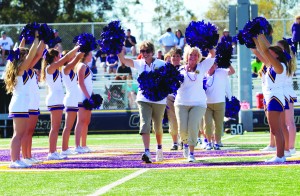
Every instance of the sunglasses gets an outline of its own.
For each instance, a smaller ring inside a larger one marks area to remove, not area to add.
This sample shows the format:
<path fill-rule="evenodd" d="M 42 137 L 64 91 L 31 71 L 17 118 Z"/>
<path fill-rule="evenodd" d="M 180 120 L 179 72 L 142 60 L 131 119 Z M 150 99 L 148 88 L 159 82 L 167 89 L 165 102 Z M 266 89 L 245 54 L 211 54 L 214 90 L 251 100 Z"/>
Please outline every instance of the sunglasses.
<path fill-rule="evenodd" d="M 140 53 L 148 53 L 153 52 L 149 49 L 145 49 L 147 50 L 140 50 Z"/>

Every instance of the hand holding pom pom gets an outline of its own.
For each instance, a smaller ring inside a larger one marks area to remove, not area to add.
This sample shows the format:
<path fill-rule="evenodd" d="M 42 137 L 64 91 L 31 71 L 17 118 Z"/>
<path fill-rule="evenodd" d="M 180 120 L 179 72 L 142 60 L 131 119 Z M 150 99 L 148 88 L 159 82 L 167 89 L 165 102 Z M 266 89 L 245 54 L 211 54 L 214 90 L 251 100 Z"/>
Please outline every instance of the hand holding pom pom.
<path fill-rule="evenodd" d="M 95 38 L 92 34 L 87 33 L 83 33 L 78 36 L 77 36 L 73 39 L 73 43 L 75 43 L 80 46 L 79 52 L 87 53 L 91 51 L 96 49 L 97 47 L 96 39 Z"/>
<path fill-rule="evenodd" d="M 104 27 L 103 31 L 101 34 L 101 39 L 97 41 L 102 51 L 107 54 L 118 54 L 121 52 L 124 45 L 125 38 L 125 34 L 120 24 L 120 21 L 113 21 L 108 24 L 108 25 Z"/>
<path fill-rule="evenodd" d="M 22 38 L 25 38 L 25 43 L 28 44 L 32 44 L 35 38 L 35 33 L 38 29 L 39 31 L 40 25 L 38 23 L 34 22 L 35 23 L 26 24 L 28 25 L 24 26 L 21 32 L 19 39 L 21 42 Z"/>
<path fill-rule="evenodd" d="M 91 99 L 87 99 L 87 98 L 83 101 L 83 105 L 86 110 L 92 110 L 93 109 L 95 104 L 94 103 L 93 99 L 89 98 Z"/>
<path fill-rule="evenodd" d="M 188 26 L 186 29 L 186 33 L 185 34 L 186 38 L 186 42 L 192 47 L 197 47 L 204 51 L 208 49 L 212 49 L 217 43 L 219 38 L 219 34 L 217 32 L 217 27 L 214 25 L 208 22 L 209 23 L 204 23 L 204 21 L 192 21 Z"/>
<path fill-rule="evenodd" d="M 99 109 L 101 107 L 103 100 L 102 96 L 99 94 L 92 94 L 91 98 L 94 102 L 94 107 L 92 108 L 96 109 Z"/>
<path fill-rule="evenodd" d="M 45 23 L 41 25 L 39 29 L 39 34 L 40 40 L 44 40 L 44 43 L 49 45 L 54 46 L 57 44 L 52 42 L 56 41 L 55 40 L 54 32 L 53 32 L 52 28 L 51 28 Z"/>

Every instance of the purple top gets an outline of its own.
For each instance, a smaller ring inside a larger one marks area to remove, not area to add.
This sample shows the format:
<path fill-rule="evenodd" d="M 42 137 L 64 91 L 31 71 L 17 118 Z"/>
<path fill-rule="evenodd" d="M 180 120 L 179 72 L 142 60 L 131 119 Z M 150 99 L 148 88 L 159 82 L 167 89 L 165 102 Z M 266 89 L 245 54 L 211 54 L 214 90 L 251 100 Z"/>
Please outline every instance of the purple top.
<path fill-rule="evenodd" d="M 296 23 L 293 23 L 291 30 L 292 32 L 292 39 L 295 43 L 295 41 L 299 42 L 300 40 L 300 24 Z"/>

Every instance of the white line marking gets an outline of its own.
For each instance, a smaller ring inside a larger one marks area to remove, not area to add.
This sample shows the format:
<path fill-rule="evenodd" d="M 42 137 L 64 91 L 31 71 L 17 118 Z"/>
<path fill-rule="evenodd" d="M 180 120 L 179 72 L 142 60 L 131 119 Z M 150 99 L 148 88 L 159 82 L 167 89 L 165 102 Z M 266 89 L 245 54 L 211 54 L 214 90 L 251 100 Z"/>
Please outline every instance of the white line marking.
<path fill-rule="evenodd" d="M 232 135 L 234 136 L 229 136 L 221 139 L 221 141 L 227 140 L 238 136 L 236 135 Z"/>
<path fill-rule="evenodd" d="M 148 171 L 150 169 L 141 169 L 125 177 L 114 182 L 99 189 L 94 193 L 89 196 L 96 196 L 104 194 L 111 190 L 111 189 L 128 181 Z"/>

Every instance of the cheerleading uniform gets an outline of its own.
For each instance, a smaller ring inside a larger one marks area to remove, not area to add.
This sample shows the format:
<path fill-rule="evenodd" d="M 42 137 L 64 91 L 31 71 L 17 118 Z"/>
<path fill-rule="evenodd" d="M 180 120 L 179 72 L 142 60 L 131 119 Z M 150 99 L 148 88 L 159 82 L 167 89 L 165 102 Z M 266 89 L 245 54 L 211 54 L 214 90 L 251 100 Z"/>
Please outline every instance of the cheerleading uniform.
<path fill-rule="evenodd" d="M 9 118 L 29 118 L 29 114 L 28 109 L 29 111 L 29 104 L 28 106 L 29 100 L 29 84 L 28 79 L 29 81 L 29 76 L 27 71 L 24 71 L 23 75 L 21 76 L 17 76 L 16 79 L 16 85 L 12 93 L 13 93 L 9 106 Z"/>
<path fill-rule="evenodd" d="M 37 74 L 36 73 L 33 69 L 29 69 L 28 72 L 29 78 L 28 83 L 29 81 L 30 91 L 29 96 L 30 100 L 29 105 L 29 115 L 39 115 L 40 113 L 39 107 L 40 97 L 38 82 Z"/>
<path fill-rule="evenodd" d="M 281 64 L 283 67 L 283 71 L 281 74 L 277 74 L 272 66 L 268 67 L 264 67 L 262 71 L 263 71 L 262 78 L 262 89 L 264 98 L 264 102 L 267 111 L 283 111 L 285 106 L 284 89 L 284 84 L 286 76 L 286 67 L 282 62 Z"/>
<path fill-rule="evenodd" d="M 66 94 L 63 101 L 65 107 L 67 112 L 72 111 L 77 112 L 78 110 L 78 104 L 79 100 L 78 96 L 79 90 L 77 84 L 77 78 L 78 80 L 77 74 L 73 71 L 75 70 L 71 70 L 69 74 L 64 74 L 64 67 L 62 71 L 62 79 L 66 90 Z"/>
<path fill-rule="evenodd" d="M 93 91 L 93 85 L 92 80 L 93 74 L 89 67 L 85 64 L 83 65 L 86 67 L 84 79 L 84 84 L 86 88 L 89 95 L 91 96 Z M 86 98 L 86 97 L 82 91 L 78 83 L 79 93 L 78 99 L 79 97 L 79 102 L 78 106 L 80 107 L 84 107 L 82 103 L 83 103 L 83 102 Z"/>
<path fill-rule="evenodd" d="M 289 103 L 292 103 L 297 102 L 297 96 L 293 88 L 293 83 L 292 76 L 287 76 L 286 80 L 285 81 L 284 90 L 284 94 Z"/>
<path fill-rule="evenodd" d="M 61 72 L 60 72 L 57 68 L 53 74 L 48 74 L 48 70 L 49 66 L 48 66 L 45 71 L 46 73 L 46 81 L 48 88 L 49 92 L 46 98 L 46 106 L 47 106 L 49 111 L 58 110 L 62 110 L 64 109 L 63 100 L 64 96 L 64 92 L 63 88 Z"/>

